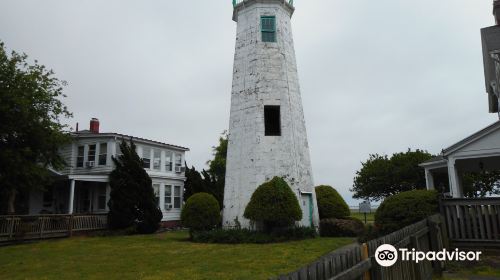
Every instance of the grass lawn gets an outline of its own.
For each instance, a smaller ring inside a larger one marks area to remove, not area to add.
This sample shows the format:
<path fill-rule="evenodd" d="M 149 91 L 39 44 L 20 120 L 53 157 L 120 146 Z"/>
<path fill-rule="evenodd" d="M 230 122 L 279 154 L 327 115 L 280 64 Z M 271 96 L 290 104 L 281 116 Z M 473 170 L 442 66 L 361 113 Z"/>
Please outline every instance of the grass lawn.
<path fill-rule="evenodd" d="M 349 216 L 357 218 L 364 222 L 364 213 L 355 212 L 351 210 L 351 215 Z M 367 216 L 367 223 L 369 224 L 373 223 L 375 219 L 374 218 L 375 212 L 371 212 L 373 213 L 367 213 L 366 218 Z"/>
<path fill-rule="evenodd" d="M 352 238 L 321 238 L 274 244 L 244 244 L 236 245 L 191 243 L 186 240 L 188 236 L 187 232 L 169 232 L 161 234 L 126 236 L 98 237 L 76 237 L 68 239 L 44 241 L 37 243 L 0 247 L 0 279 L 171 279 L 265 279 L 283 273 L 289 272 L 311 262 L 330 251 L 353 242 Z"/>
<path fill-rule="evenodd" d="M 482 279 L 478 277 L 484 277 L 483 279 L 500 279 L 500 250 L 481 250 L 483 253 L 481 257 L 479 262 L 466 261 L 456 262 L 449 262 L 445 265 L 447 270 L 444 274 L 443 280 L 455 280 Z"/>

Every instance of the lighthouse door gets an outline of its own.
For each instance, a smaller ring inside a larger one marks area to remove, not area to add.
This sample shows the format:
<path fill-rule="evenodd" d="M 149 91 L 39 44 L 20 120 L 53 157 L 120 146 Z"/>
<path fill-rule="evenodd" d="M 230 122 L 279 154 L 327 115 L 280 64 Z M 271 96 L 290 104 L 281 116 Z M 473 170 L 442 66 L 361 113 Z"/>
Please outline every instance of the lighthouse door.
<path fill-rule="evenodd" d="M 312 219 L 313 214 L 312 195 L 311 193 L 307 193 L 301 192 L 301 200 L 300 202 L 303 215 L 301 222 L 302 226 L 313 226 Z"/>

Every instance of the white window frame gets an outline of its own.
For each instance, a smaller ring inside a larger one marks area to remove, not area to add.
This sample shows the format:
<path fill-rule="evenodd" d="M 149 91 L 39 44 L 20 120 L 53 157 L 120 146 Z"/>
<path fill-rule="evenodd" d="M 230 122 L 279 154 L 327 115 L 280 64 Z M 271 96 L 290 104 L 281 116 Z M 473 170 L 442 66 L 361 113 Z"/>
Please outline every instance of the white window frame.
<path fill-rule="evenodd" d="M 173 208 L 173 202 L 172 204 L 173 196 L 173 185 L 167 184 L 165 184 L 164 189 L 164 209 L 166 210 L 170 210 L 170 208 L 166 206 L 168 206 L 168 204 L 172 205 L 172 210 Z M 170 195 L 167 196 L 167 194 L 168 194 Z M 168 200 L 167 199 L 168 196 Z"/>
<path fill-rule="evenodd" d="M 173 200 L 173 208 L 176 209 L 180 209 L 182 206 L 182 186 L 176 185 L 173 188 L 173 192 L 172 196 Z M 179 204 L 177 208 L 175 204 L 175 199 L 178 198 L 179 200 Z M 176 195 L 175 190 L 178 189 L 179 191 L 178 195 Z"/>

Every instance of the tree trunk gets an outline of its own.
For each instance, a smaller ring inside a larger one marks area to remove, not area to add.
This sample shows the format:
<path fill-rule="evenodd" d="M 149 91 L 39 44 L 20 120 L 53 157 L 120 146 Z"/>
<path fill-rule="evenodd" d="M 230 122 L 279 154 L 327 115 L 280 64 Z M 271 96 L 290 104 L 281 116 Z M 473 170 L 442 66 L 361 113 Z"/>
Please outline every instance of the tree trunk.
<path fill-rule="evenodd" d="M 15 214 L 15 201 L 17 193 L 17 191 L 13 189 L 11 190 L 10 191 L 8 197 L 7 210 L 7 214 L 10 215 Z"/>

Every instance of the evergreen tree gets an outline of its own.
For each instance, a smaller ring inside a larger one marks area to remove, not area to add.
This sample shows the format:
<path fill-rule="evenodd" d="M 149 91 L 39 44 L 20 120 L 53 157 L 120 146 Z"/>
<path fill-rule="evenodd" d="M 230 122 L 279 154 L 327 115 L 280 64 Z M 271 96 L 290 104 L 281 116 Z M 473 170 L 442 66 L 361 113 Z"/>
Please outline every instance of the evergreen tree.
<path fill-rule="evenodd" d="M 142 160 L 136 152 L 136 146 L 130 139 L 130 146 L 123 140 L 120 145 L 121 154 L 117 158 L 112 157 L 116 167 L 109 175 L 111 188 L 110 199 L 108 203 L 109 209 L 108 215 L 110 227 L 116 229 L 133 228 L 140 233 L 151 233 L 156 231 L 162 218 L 162 212 L 156 203 L 151 179 L 144 169 Z"/>
<path fill-rule="evenodd" d="M 198 172 L 193 165 L 191 168 L 188 168 L 187 163 L 185 166 L 185 174 L 186 180 L 184 186 L 184 194 L 183 198 L 186 202 L 193 194 L 203 192 L 209 192 L 207 188 L 206 187 L 206 183 L 199 172 Z"/>
<path fill-rule="evenodd" d="M 185 177 L 187 177 L 184 188 L 184 201 L 187 201 L 194 193 L 205 192 L 213 195 L 217 200 L 222 210 L 223 204 L 226 164 L 228 139 L 227 133 L 223 132 L 222 136 L 219 139 L 219 145 L 213 147 L 213 152 L 214 158 L 208 161 L 209 169 L 207 170 L 198 171 L 193 167 L 190 169 L 186 167 Z"/>

